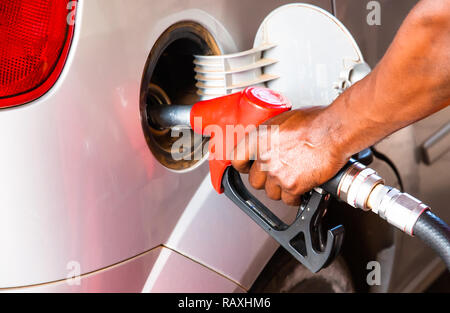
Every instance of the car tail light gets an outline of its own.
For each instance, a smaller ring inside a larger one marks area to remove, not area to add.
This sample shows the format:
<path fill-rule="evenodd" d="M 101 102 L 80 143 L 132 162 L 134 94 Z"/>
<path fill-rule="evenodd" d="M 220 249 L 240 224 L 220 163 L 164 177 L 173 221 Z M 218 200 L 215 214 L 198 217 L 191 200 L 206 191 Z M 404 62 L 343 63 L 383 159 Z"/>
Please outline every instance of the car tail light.
<path fill-rule="evenodd" d="M 0 0 L 0 108 L 15 106 L 37 99 L 49 90 L 56 81 L 62 70 L 67 57 L 74 29 L 74 15 L 77 2 L 67 0 Z"/>

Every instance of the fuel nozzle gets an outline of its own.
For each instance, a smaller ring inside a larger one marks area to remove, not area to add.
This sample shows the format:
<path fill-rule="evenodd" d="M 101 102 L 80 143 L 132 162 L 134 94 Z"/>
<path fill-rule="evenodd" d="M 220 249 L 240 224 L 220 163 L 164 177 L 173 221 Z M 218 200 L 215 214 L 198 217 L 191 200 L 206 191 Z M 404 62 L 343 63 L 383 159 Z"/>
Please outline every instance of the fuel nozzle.
<path fill-rule="evenodd" d="M 291 102 L 281 94 L 271 89 L 260 87 L 247 87 L 242 91 L 224 96 L 198 102 L 192 105 L 169 105 L 156 107 L 147 112 L 149 121 L 155 129 L 164 129 L 178 127 L 190 127 L 196 133 L 216 139 L 214 143 L 209 146 L 210 171 L 213 187 L 219 193 L 223 193 L 222 180 L 224 171 L 231 163 L 226 154 L 229 145 L 235 146 L 244 134 L 237 134 L 236 141 L 234 127 L 238 126 L 248 130 L 248 126 L 256 126 L 275 116 L 291 109 Z M 223 149 L 213 149 L 219 145 Z M 221 133 L 220 139 L 217 133 Z M 229 142 L 231 137 L 233 142 Z"/>
<path fill-rule="evenodd" d="M 241 125 L 246 126 L 250 124 L 257 125 L 274 116 L 290 109 L 291 105 L 288 99 L 281 94 L 273 90 L 261 87 L 247 87 L 243 91 L 208 100 L 201 101 L 194 104 L 188 105 L 175 104 L 152 107 L 148 113 L 148 118 L 154 128 L 161 129 L 171 128 L 179 126 L 187 126 L 192 128 L 196 132 L 206 136 L 210 136 L 205 129 L 211 125 L 216 125 L 224 130 L 226 126 L 232 126 Z M 193 123 L 196 118 L 201 119 L 201 123 Z"/>
<path fill-rule="evenodd" d="M 191 127 L 190 122 L 190 115 L 193 105 L 179 105 L 174 104 L 170 105 L 152 107 L 149 111 L 148 114 L 148 119 L 150 122 L 152 127 L 156 129 L 164 129 L 178 127 Z"/>

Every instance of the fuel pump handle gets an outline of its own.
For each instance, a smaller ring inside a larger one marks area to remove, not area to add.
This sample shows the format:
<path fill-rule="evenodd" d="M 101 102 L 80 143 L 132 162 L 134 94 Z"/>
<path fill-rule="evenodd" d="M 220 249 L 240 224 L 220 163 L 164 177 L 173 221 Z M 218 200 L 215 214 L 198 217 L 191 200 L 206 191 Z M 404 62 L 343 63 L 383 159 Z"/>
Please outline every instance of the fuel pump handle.
<path fill-rule="evenodd" d="M 234 147 L 244 134 L 243 132 L 235 132 L 235 127 L 248 130 L 259 125 L 269 119 L 275 116 L 291 109 L 291 104 L 289 100 L 281 94 L 271 89 L 260 87 L 249 87 L 240 92 L 209 100 L 201 101 L 194 104 L 190 112 L 190 124 L 194 132 L 210 137 L 209 150 L 209 163 L 211 179 L 213 187 L 219 194 L 223 192 L 222 183 L 222 177 L 227 167 L 231 165 L 227 151 Z M 234 138 L 236 134 L 239 138 Z"/>
<path fill-rule="evenodd" d="M 344 228 L 340 225 L 331 229 L 326 232 L 326 240 L 323 239 L 321 220 L 328 203 L 329 198 L 329 194 L 318 189 L 311 192 L 306 202 L 302 203 L 294 222 L 288 226 L 247 190 L 241 179 L 240 175 L 232 166 L 226 168 L 222 181 L 222 185 L 225 195 L 230 199 L 255 222 L 262 228 L 293 256 L 312 272 L 316 272 L 330 264 L 340 251 L 344 236 Z"/>
<path fill-rule="evenodd" d="M 336 197 L 339 184 L 344 174 L 351 165 L 358 161 L 367 164 L 372 163 L 372 154 L 370 149 L 365 149 L 356 155 L 329 181 L 319 188 L 315 188 L 304 198 L 293 223 L 287 225 L 262 203 L 250 193 L 243 183 L 239 173 L 231 166 L 227 167 L 223 176 L 222 185 L 225 195 L 231 200 L 293 256 L 312 272 L 316 272 L 330 264 L 339 253 L 344 237 L 344 227 L 340 225 L 326 231 L 326 241 L 322 227 L 322 220 L 331 194 Z"/>

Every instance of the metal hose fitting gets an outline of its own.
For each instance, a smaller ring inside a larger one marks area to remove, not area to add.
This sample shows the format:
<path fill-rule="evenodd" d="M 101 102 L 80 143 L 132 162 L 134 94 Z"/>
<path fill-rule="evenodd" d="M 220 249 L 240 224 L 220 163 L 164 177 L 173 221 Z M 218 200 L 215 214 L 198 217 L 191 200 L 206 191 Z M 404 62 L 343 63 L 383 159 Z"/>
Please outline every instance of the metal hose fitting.
<path fill-rule="evenodd" d="M 331 179 L 320 187 L 327 192 L 354 207 L 367 211 L 371 210 L 389 223 L 411 236 L 415 236 L 422 240 L 440 255 L 450 271 L 450 227 L 430 211 L 430 208 L 419 200 L 406 193 L 401 192 L 395 188 L 385 185 L 383 179 L 373 170 L 356 161 L 355 159 L 350 159 L 348 163 Z"/>
<path fill-rule="evenodd" d="M 417 199 L 406 193 L 401 192 L 395 188 L 386 186 L 383 179 L 372 169 L 368 168 L 359 162 L 356 162 L 347 168 L 339 183 L 337 195 L 339 199 L 354 207 L 367 211 L 371 210 L 385 220 L 409 235 L 413 236 L 413 228 L 420 215 L 429 207 Z"/>
<path fill-rule="evenodd" d="M 337 194 L 340 199 L 345 202 L 356 208 L 359 208 L 366 211 L 371 210 L 367 205 L 367 201 L 374 187 L 385 182 L 381 177 L 380 178 L 373 169 L 368 168 L 359 162 L 355 162 L 346 170 L 339 183 L 338 188 L 338 192 Z"/>
<path fill-rule="evenodd" d="M 367 202 L 371 210 L 382 218 L 409 235 L 413 236 L 413 228 L 421 214 L 426 210 L 430 208 L 419 200 L 406 193 L 401 192 L 395 188 L 383 185 L 380 184 L 374 188 Z"/>

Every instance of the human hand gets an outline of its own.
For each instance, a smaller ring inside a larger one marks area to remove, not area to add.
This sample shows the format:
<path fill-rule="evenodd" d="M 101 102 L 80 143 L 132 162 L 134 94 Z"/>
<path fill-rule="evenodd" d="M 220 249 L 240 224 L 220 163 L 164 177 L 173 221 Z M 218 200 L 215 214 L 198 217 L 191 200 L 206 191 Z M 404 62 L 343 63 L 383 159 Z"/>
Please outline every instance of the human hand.
<path fill-rule="evenodd" d="M 340 122 L 333 119 L 325 113 L 323 108 L 315 108 L 289 111 L 281 114 L 265 122 L 264 125 L 278 125 L 278 133 L 269 131 L 265 132 L 259 131 L 257 135 L 259 141 L 249 139 L 256 134 L 248 134 L 237 146 L 231 159 L 235 169 L 242 173 L 249 173 L 249 183 L 256 189 L 265 189 L 267 196 L 272 199 L 281 200 L 289 205 L 300 205 L 300 195 L 324 183 L 333 177 L 345 164 L 349 158 L 348 154 L 341 148 L 342 138 L 336 138 L 339 136 Z M 259 142 L 268 143 L 264 145 L 256 144 Z"/>

